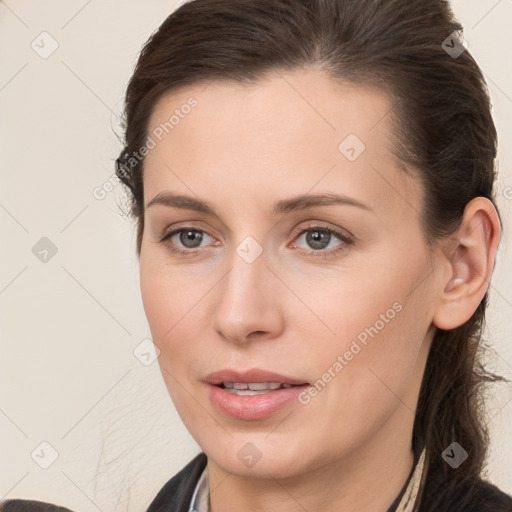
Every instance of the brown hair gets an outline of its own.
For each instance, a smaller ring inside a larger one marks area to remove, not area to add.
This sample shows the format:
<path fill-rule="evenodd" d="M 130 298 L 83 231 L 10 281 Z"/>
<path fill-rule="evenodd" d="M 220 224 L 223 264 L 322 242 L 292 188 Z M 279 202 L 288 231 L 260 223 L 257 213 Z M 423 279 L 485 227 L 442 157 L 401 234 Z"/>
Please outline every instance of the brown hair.
<path fill-rule="evenodd" d="M 332 78 L 364 86 L 372 84 L 387 92 L 395 103 L 390 115 L 395 152 L 405 172 L 414 172 L 424 184 L 425 198 L 421 214 L 426 239 L 429 243 L 455 233 L 468 202 L 479 195 L 493 201 L 497 136 L 484 77 L 477 64 L 453 33 L 462 29 L 445 0 L 190 0 L 171 14 L 145 44 L 127 88 L 124 120 L 125 146 L 117 162 L 117 174 L 131 192 L 130 212 L 137 222 L 137 252 L 139 256 L 144 225 L 143 159 L 135 158 L 148 139 L 148 120 L 157 101 L 166 93 L 188 85 L 215 80 L 231 80 L 241 83 L 256 84 L 275 71 L 311 68 L 321 69 Z M 471 478 L 479 475 L 484 465 L 490 437 L 484 420 L 484 383 L 505 379 L 486 371 L 482 364 L 482 331 L 487 300 L 487 293 L 469 321 L 457 328 L 447 331 L 437 329 L 425 369 L 413 430 L 413 446 L 426 446 L 428 467 L 448 474 L 453 471 L 441 458 L 442 452 L 455 440 L 470 456 L 457 470 L 456 475 Z"/>

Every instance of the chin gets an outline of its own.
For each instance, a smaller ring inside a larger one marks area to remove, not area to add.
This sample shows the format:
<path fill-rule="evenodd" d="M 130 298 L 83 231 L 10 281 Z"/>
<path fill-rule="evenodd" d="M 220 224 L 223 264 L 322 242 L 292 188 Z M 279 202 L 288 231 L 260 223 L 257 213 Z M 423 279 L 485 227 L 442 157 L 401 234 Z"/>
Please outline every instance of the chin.
<path fill-rule="evenodd" d="M 205 443 L 200 446 L 211 461 L 226 472 L 245 477 L 260 478 L 268 478 L 269 474 L 276 478 L 286 478 L 309 469 L 308 456 L 303 449 L 298 449 L 293 442 L 285 439 L 280 440 L 272 439 L 272 434 L 256 434 L 235 435 L 231 438 L 226 434 L 227 443 L 222 445 L 214 441 Z"/>

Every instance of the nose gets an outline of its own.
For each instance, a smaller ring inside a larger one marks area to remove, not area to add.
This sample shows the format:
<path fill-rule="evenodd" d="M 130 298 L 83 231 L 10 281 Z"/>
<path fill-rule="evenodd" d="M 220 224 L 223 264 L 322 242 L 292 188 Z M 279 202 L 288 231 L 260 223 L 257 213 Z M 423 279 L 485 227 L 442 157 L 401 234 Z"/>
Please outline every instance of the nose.
<path fill-rule="evenodd" d="M 280 335 L 283 327 L 283 319 L 279 301 L 280 294 L 283 290 L 283 285 L 268 266 L 268 262 L 264 252 L 254 261 L 250 263 L 246 261 L 235 252 L 232 261 L 231 268 L 221 280 L 217 288 L 217 302 L 212 319 L 214 330 L 224 339 L 235 344 L 247 344 L 250 340 L 261 339 L 271 339 Z"/>

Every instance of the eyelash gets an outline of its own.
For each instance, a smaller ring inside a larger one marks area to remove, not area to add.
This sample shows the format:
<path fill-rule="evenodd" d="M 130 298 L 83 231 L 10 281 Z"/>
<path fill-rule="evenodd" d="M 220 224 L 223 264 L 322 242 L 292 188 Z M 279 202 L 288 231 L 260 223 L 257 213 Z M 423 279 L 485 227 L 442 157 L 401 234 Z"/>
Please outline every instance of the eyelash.
<path fill-rule="evenodd" d="M 350 237 L 328 226 L 314 225 L 303 228 L 295 237 L 294 241 L 305 233 L 312 232 L 319 232 L 334 235 L 340 239 L 343 243 L 339 246 L 333 249 L 325 250 L 310 250 L 298 249 L 299 253 L 316 258 L 327 258 L 335 255 L 345 250 L 354 243 L 354 240 Z M 204 249 L 195 249 L 183 250 L 177 249 L 167 242 L 171 238 L 176 234 L 186 231 L 190 231 L 200 233 L 204 233 L 212 238 L 216 238 L 207 231 L 190 227 L 182 227 L 169 232 L 160 239 L 160 243 L 166 246 L 170 251 L 181 255 L 192 256 L 204 252 Z"/>

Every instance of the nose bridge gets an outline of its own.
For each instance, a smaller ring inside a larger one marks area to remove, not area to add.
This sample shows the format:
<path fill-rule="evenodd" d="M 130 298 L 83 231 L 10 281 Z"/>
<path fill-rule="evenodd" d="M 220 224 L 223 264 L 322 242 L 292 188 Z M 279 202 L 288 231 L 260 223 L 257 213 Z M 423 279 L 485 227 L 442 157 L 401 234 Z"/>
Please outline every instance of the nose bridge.
<path fill-rule="evenodd" d="M 268 260 L 262 246 L 253 237 L 245 237 L 234 249 L 229 261 L 230 269 L 222 282 L 214 316 L 214 328 L 225 337 L 229 339 L 243 341 L 251 332 L 258 331 L 268 332 L 274 330 L 276 326 L 275 321 L 278 313 L 275 302 L 275 295 L 272 291 L 271 273 L 267 266 Z"/>
<path fill-rule="evenodd" d="M 230 259 L 230 270 L 226 278 L 220 301 L 223 305 L 229 307 L 232 311 L 237 310 L 241 312 L 247 308 L 254 310 L 260 301 L 265 299 L 260 295 L 265 293 L 263 285 L 265 274 L 268 270 L 266 266 L 267 262 L 266 256 L 263 251 L 263 247 L 253 239 L 251 240 L 244 239 L 235 249 Z M 257 248 L 255 244 L 259 244 Z"/>

